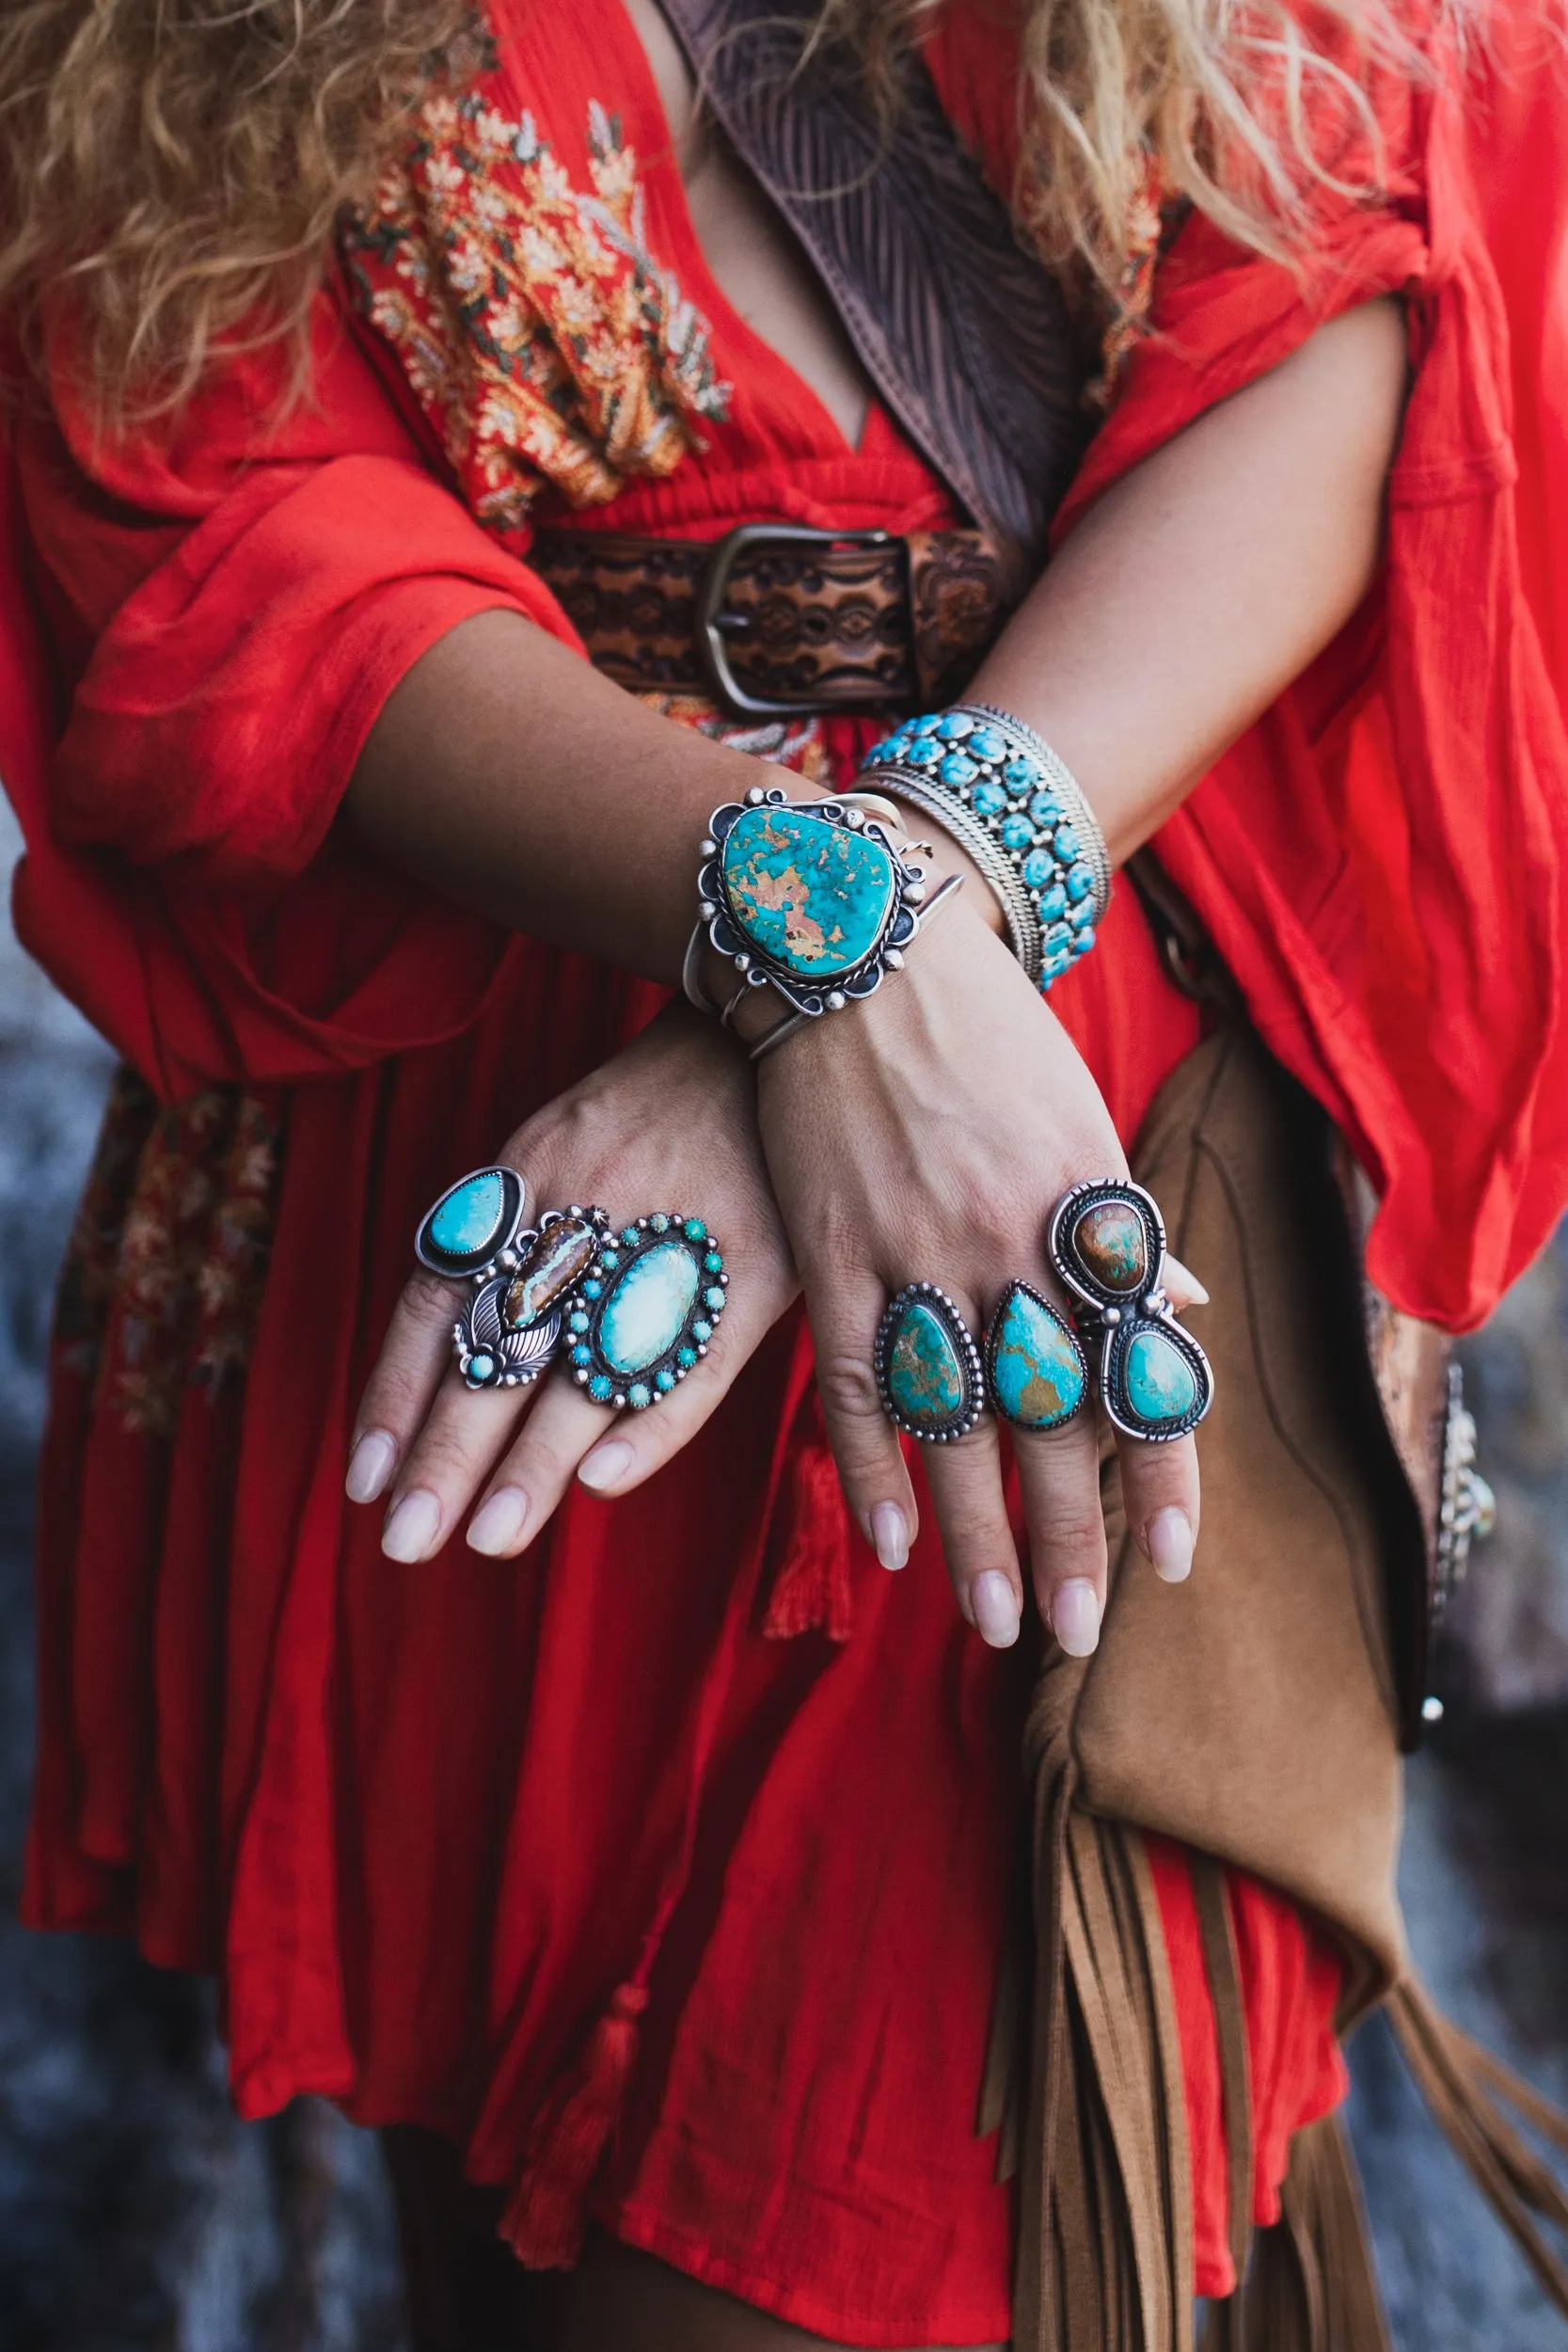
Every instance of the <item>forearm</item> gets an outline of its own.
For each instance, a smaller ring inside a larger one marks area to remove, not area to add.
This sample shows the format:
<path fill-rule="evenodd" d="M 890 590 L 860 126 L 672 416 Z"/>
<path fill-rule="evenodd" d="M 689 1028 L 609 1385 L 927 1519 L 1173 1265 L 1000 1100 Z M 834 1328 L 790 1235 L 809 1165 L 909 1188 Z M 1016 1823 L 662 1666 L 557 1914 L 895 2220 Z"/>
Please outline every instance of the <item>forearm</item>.
<path fill-rule="evenodd" d="M 970 691 L 1034 723 L 1078 774 L 1118 860 L 1150 834 L 1196 778 L 1325 644 L 1363 596 L 1377 562 L 1384 481 L 1397 432 L 1405 361 L 1398 306 L 1376 303 L 1323 330 L 1291 360 L 1208 415 L 1113 489 L 1069 540 L 990 656 Z M 465 623 L 435 646 L 392 692 L 365 746 L 348 794 L 347 817 L 383 856 L 445 894 L 527 932 L 673 982 L 693 919 L 696 850 L 712 809 L 757 781 L 752 760 L 654 713 L 527 621 L 499 611 Z"/>
<path fill-rule="evenodd" d="M 981 669 L 969 696 L 1007 708 L 1036 727 L 1072 769 L 1095 810 L 1117 864 L 1152 833 L 1212 763 L 1334 636 L 1368 593 L 1380 556 L 1385 483 L 1397 439 L 1407 370 L 1402 312 L 1395 301 L 1373 302 L 1320 329 L 1293 358 L 1201 418 L 1112 489 L 1070 536 Z"/>
<path fill-rule="evenodd" d="M 546 633 L 510 612 L 495 612 L 463 624 L 434 646 L 393 691 L 366 743 L 350 787 L 345 812 L 364 838 L 388 860 L 446 895 L 531 935 L 586 951 L 669 983 L 676 978 L 695 912 L 697 849 L 714 807 L 740 796 L 757 780 L 756 762 L 657 713 L 598 674 Z"/>

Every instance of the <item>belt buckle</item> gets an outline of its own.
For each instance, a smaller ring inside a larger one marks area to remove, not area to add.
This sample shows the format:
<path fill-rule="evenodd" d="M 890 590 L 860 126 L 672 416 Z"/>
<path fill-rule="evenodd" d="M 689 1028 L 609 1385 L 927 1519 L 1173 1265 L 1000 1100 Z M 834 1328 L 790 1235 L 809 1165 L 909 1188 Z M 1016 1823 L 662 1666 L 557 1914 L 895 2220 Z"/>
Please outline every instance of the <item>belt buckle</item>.
<path fill-rule="evenodd" d="M 781 718 L 834 709 L 878 713 L 903 708 L 908 698 L 902 694 L 827 703 L 805 694 L 795 699 L 773 699 L 752 694 L 735 678 L 724 640 L 724 607 L 735 565 L 741 556 L 759 548 L 801 549 L 850 547 L 876 549 L 895 545 L 896 535 L 881 528 L 836 531 L 799 525 L 762 523 L 735 527 L 715 543 L 695 605 L 695 648 L 713 697 L 734 716 L 752 719 Z"/>

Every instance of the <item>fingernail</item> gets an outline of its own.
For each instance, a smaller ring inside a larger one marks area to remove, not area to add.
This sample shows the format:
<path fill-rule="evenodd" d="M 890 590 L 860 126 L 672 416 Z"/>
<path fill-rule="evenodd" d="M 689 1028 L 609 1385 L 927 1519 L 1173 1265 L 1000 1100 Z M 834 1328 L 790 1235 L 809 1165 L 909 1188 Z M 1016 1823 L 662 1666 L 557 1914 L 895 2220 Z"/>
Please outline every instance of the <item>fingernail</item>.
<path fill-rule="evenodd" d="M 433 1546 L 440 1529 L 440 1509 L 434 1493 L 417 1488 L 404 1495 L 394 1507 L 384 1530 L 381 1546 L 385 1555 L 396 1562 L 412 1564 L 422 1559 Z"/>
<path fill-rule="evenodd" d="M 1198 1279 L 1182 1262 L 1171 1255 L 1167 1255 L 1164 1281 L 1167 1292 L 1173 1288 L 1172 1278 L 1175 1278 L 1176 1286 L 1185 1293 L 1185 1304 L 1201 1306 L 1211 1303 L 1210 1294 Z"/>
<path fill-rule="evenodd" d="M 1194 1555 L 1194 1536 L 1187 1514 L 1178 1506 L 1169 1506 L 1155 1513 L 1148 1521 L 1146 1533 L 1146 1547 L 1156 1574 L 1168 1582 L 1176 1583 L 1186 1580 L 1191 1572 Z"/>
<path fill-rule="evenodd" d="M 357 1503 L 367 1503 L 376 1499 L 384 1489 L 396 1460 L 397 1450 L 394 1439 L 385 1431 L 373 1430 L 361 1437 L 353 1451 L 345 1476 L 345 1490 L 349 1499 Z"/>
<path fill-rule="evenodd" d="M 880 1565 L 887 1570 L 899 1570 L 908 1563 L 910 1546 L 907 1524 L 902 1510 L 895 1503 L 884 1502 L 874 1506 L 869 1515 L 872 1542 Z"/>
<path fill-rule="evenodd" d="M 1019 1602 L 1010 1581 L 1001 1571 L 985 1571 L 976 1578 L 971 1589 L 971 1603 L 975 1628 L 988 1645 L 1008 1647 L 1017 1641 L 1020 1629 Z"/>
<path fill-rule="evenodd" d="M 1056 1588 L 1052 1606 L 1052 1628 L 1062 1649 L 1071 1657 L 1088 1657 L 1098 1646 L 1101 1613 L 1095 1588 L 1087 1579 L 1069 1579 Z"/>
<path fill-rule="evenodd" d="M 602 1492 L 612 1490 L 624 1478 L 632 1466 L 634 1458 L 633 1448 L 626 1442 L 617 1438 L 602 1441 L 584 1458 L 578 1470 L 578 1481 L 592 1491 Z"/>
<path fill-rule="evenodd" d="M 468 1547 L 488 1556 L 505 1555 L 516 1549 L 527 1522 L 529 1506 L 527 1493 L 515 1486 L 497 1490 L 483 1503 L 471 1523 L 467 1534 Z"/>

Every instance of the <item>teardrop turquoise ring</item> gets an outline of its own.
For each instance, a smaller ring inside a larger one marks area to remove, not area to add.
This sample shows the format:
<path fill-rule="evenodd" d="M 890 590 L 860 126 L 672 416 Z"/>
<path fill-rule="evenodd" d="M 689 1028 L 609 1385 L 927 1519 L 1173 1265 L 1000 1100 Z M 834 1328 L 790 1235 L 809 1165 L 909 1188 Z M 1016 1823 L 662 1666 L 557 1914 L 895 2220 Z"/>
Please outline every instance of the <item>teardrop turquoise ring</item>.
<path fill-rule="evenodd" d="M 1048 1231 L 1048 1251 L 1057 1275 L 1081 1305 L 1074 1321 L 1098 1358 L 1100 1397 L 1113 1424 L 1126 1435 L 1155 1443 L 1172 1442 L 1191 1433 L 1209 1412 L 1213 1394 L 1212 1371 L 1199 1343 L 1177 1321 L 1163 1283 L 1167 1250 L 1164 1227 L 1158 1206 L 1145 1188 L 1131 1182 L 1105 1181 L 1075 1184 L 1054 1207 Z"/>
<path fill-rule="evenodd" d="M 889 1303 L 879 1327 L 874 1349 L 875 1376 L 884 1411 L 900 1431 L 925 1443 L 949 1443 L 967 1435 L 979 1422 L 986 1402 L 983 1370 L 976 1343 L 955 1302 L 936 1285 L 922 1280 L 904 1287 Z"/>
<path fill-rule="evenodd" d="M 645 1410 L 673 1392 L 706 1356 L 726 1305 L 729 1281 L 722 1252 L 703 1219 L 679 1210 L 652 1212 L 620 1230 L 602 1234 L 566 1305 L 564 1341 L 570 1375 L 593 1402 L 618 1410 Z"/>
<path fill-rule="evenodd" d="M 1027 1282 L 1016 1279 L 1006 1289 L 987 1326 L 984 1354 L 987 1387 L 990 1401 L 999 1415 L 1019 1430 L 1041 1434 L 1063 1426 L 1080 1412 L 1089 1393 L 1089 1375 L 1082 1344 L 1068 1319 Z"/>
<path fill-rule="evenodd" d="M 535 1229 L 521 1226 L 527 1188 L 518 1171 L 499 1166 L 475 1171 L 450 1188 L 426 1214 L 416 1234 L 416 1256 L 429 1270 L 467 1285 L 467 1294 L 451 1331 L 458 1370 L 471 1390 L 526 1387 L 542 1375 L 560 1352 L 568 1295 L 599 1252 L 609 1221 L 604 1210 L 594 1207 L 546 1211 Z"/>

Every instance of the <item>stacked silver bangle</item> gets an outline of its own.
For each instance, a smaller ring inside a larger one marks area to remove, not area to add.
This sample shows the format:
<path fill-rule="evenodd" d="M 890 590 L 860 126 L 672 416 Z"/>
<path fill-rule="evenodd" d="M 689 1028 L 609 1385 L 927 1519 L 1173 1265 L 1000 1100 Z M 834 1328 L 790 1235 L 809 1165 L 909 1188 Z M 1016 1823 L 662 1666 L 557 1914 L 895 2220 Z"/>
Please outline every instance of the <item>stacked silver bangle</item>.
<path fill-rule="evenodd" d="M 1110 898 L 1111 871 L 1103 836 L 1081 789 L 1060 757 L 1024 723 L 989 705 L 959 705 L 947 711 L 908 721 L 869 753 L 862 770 L 867 783 L 933 818 L 965 850 L 997 893 L 1014 953 L 1032 981 L 1044 991 L 1091 947 Z"/>

